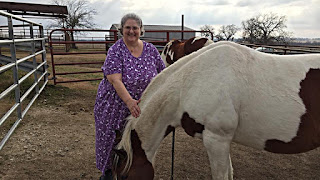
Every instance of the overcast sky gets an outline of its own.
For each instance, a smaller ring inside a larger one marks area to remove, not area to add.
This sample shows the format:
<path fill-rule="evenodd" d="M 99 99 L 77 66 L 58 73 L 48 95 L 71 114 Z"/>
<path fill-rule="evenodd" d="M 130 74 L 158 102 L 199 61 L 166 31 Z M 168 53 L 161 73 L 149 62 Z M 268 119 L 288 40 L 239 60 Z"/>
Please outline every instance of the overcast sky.
<path fill-rule="evenodd" d="M 184 22 L 185 26 L 192 28 L 200 31 L 200 27 L 206 24 L 214 26 L 216 32 L 221 25 L 235 24 L 236 26 L 241 27 L 241 22 L 260 14 L 264 14 L 272 12 L 280 16 L 285 15 L 287 18 L 287 31 L 293 32 L 293 37 L 320 38 L 320 0 L 269 0 L 265 1 L 251 0 L 178 0 L 89 0 L 91 7 L 97 10 L 98 14 L 94 18 L 95 23 L 102 29 L 109 29 L 112 23 L 119 23 L 122 16 L 127 13 L 133 12 L 139 15 L 142 19 L 144 24 L 171 25 L 181 25 L 181 18 L 184 14 Z M 43 4 L 51 4 L 51 0 L 9 0 L 13 2 L 19 2 Z M 44 21 L 39 19 L 30 19 L 37 22 Z"/>

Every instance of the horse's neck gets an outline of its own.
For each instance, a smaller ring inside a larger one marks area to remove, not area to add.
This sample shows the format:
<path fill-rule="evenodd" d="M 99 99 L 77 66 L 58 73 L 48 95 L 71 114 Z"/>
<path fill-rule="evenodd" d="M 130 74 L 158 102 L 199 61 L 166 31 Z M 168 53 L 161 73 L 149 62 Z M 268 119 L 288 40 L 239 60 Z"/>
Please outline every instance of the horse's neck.
<path fill-rule="evenodd" d="M 186 75 L 194 71 L 194 66 L 188 66 L 187 70 L 182 70 L 189 62 L 194 55 L 189 58 L 183 60 L 185 61 L 179 61 L 175 63 L 161 73 L 150 83 L 142 96 L 140 106 L 142 112 L 139 118 L 135 122 L 134 128 L 138 135 L 141 140 L 142 146 L 146 154 L 149 161 L 153 160 L 154 155 L 166 133 L 167 127 L 178 127 L 181 123 L 181 118 L 183 113 L 180 101 L 181 92 L 183 89 L 182 87 L 185 80 L 184 79 Z"/>
<path fill-rule="evenodd" d="M 148 99 L 146 99 L 146 103 L 141 105 L 141 110 L 142 112 L 136 124 L 134 129 L 135 129 L 141 141 L 142 147 L 146 154 L 149 161 L 152 162 L 153 156 L 154 158 L 155 153 L 164 137 L 165 137 L 166 131 L 170 126 L 174 127 L 178 126 L 180 121 L 181 115 L 179 115 L 179 97 L 178 92 L 173 92 L 167 89 L 163 89 L 158 92 L 152 94 L 152 97 L 148 97 Z M 177 87 L 171 87 L 176 90 L 180 88 Z M 174 86 L 178 86 L 178 82 L 177 84 Z"/>

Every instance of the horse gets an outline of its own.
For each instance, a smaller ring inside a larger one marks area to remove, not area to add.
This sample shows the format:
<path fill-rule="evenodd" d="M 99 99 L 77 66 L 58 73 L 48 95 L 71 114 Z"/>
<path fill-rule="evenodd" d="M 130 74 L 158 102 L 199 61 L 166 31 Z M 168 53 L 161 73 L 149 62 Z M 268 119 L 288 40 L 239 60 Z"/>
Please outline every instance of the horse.
<path fill-rule="evenodd" d="M 172 40 L 167 43 L 164 48 L 161 54 L 161 57 L 167 67 L 175 62 L 182 57 L 198 50 L 201 48 L 210 44 L 214 42 L 213 41 L 207 38 L 199 37 L 193 37 L 184 42 L 182 42 L 178 40 Z"/>
<path fill-rule="evenodd" d="M 140 101 L 141 115 L 137 118 L 129 117 L 120 142 L 116 151 L 117 157 L 113 167 L 114 176 L 119 179 L 138 180 L 152 180 L 154 176 L 153 166 L 156 152 L 161 142 L 174 128 L 181 126 L 189 136 L 201 138 L 208 154 L 213 180 L 233 179 L 233 174 L 230 157 L 230 144 L 233 142 L 257 149 L 274 153 L 293 154 L 307 152 L 320 146 L 320 88 L 320 54 L 296 55 L 278 55 L 261 53 L 250 48 L 231 42 L 218 42 L 202 48 L 196 52 L 184 57 L 164 70 L 153 79 L 144 92 Z"/>

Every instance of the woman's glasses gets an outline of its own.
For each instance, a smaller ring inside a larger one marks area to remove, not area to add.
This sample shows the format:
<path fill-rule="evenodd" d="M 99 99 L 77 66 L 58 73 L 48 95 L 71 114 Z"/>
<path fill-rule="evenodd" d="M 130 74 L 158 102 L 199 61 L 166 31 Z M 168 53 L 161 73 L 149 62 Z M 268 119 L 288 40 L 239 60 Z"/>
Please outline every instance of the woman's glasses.
<path fill-rule="evenodd" d="M 136 31 L 140 28 L 137 26 L 125 26 L 124 29 L 130 31 L 132 29 L 134 31 Z"/>

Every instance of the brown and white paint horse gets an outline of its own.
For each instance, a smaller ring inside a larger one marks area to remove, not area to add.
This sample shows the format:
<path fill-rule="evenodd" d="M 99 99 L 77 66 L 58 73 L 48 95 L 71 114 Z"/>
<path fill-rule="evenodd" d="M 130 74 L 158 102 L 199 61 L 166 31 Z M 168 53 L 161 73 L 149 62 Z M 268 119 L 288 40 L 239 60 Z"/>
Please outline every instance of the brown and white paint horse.
<path fill-rule="evenodd" d="M 181 126 L 188 135 L 202 138 L 205 147 L 209 158 L 213 179 L 232 179 L 232 167 L 229 157 L 231 141 L 247 146 L 275 153 L 291 154 L 305 152 L 317 148 L 320 144 L 320 54 L 281 56 L 261 53 L 241 45 L 229 42 L 218 42 L 205 47 L 196 52 L 184 57 L 160 73 L 149 85 L 143 94 L 139 105 L 142 113 L 138 118 L 129 117 L 122 139 L 118 145 L 119 153 L 123 155 L 117 163 L 115 172 L 118 179 L 138 180 L 150 180 L 154 179 L 153 161 L 157 150 L 164 137 L 175 127 Z"/>
<path fill-rule="evenodd" d="M 214 42 L 213 41 L 207 38 L 199 37 L 194 37 L 184 42 L 182 42 L 178 40 L 172 40 L 167 43 L 164 48 L 161 54 L 161 57 L 167 67 L 175 62 L 182 57 L 198 50 L 201 48 L 210 44 Z"/>

